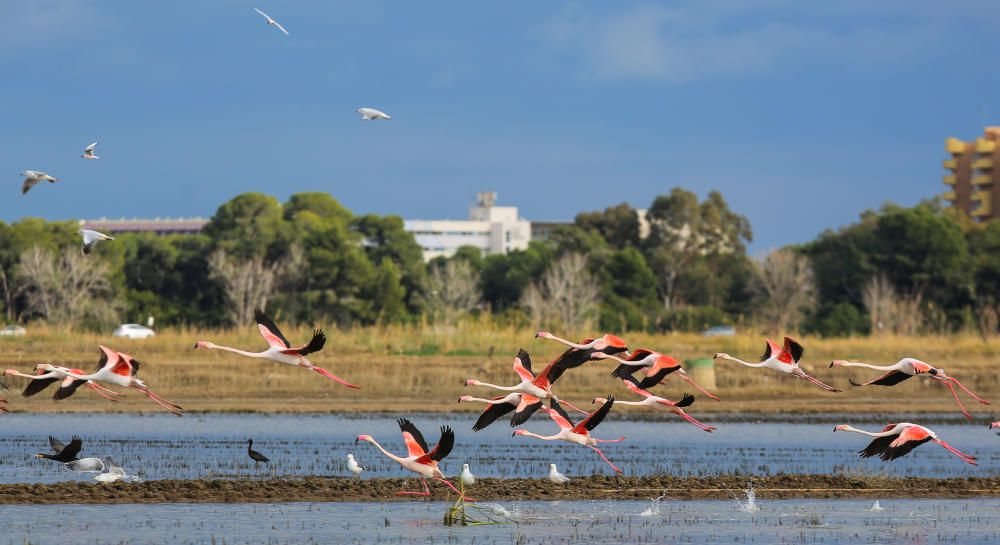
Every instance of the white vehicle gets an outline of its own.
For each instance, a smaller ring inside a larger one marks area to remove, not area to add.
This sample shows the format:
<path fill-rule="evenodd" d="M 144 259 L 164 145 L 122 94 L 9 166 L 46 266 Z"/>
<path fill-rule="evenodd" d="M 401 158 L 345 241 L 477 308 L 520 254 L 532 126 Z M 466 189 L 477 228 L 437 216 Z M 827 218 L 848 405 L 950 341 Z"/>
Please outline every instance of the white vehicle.
<path fill-rule="evenodd" d="M 708 337 L 723 336 L 734 336 L 736 333 L 734 326 L 715 326 L 707 329 L 702 332 L 702 336 Z"/>
<path fill-rule="evenodd" d="M 8 325 L 0 330 L 0 336 L 26 336 L 26 330 L 24 327 L 17 325 Z"/>
<path fill-rule="evenodd" d="M 116 329 L 112 334 L 116 337 L 121 337 L 131 339 L 144 339 L 155 336 L 155 332 L 151 329 L 138 324 L 123 324 Z"/>

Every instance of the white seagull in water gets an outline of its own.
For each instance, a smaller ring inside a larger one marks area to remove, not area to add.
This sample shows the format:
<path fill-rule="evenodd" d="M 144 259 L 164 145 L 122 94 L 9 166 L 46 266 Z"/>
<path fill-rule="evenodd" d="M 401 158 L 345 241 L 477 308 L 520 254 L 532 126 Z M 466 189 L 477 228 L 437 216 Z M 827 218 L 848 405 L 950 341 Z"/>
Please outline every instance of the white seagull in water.
<path fill-rule="evenodd" d="M 460 477 L 462 483 L 467 486 L 471 486 L 475 484 L 475 477 L 470 470 L 468 464 L 463 464 L 463 468 L 461 472 Z"/>
<path fill-rule="evenodd" d="M 350 471 L 360 479 L 362 472 L 366 469 L 359 465 L 355 459 L 353 454 L 347 454 L 347 466 Z"/>
<path fill-rule="evenodd" d="M 20 173 L 25 177 L 22 188 L 22 195 L 27 193 L 33 186 L 42 181 L 49 181 L 51 184 L 59 180 L 42 171 L 26 170 Z"/>
<path fill-rule="evenodd" d="M 288 31 L 284 27 L 271 17 L 257 8 L 253 8 L 256 12 L 265 18 L 268 25 L 273 25 L 281 31 L 286 35 L 290 35 Z"/>
<path fill-rule="evenodd" d="M 379 110 L 372 108 L 363 107 L 356 110 L 356 111 L 361 114 L 363 120 L 377 120 L 379 119 L 390 120 L 391 116 Z"/>
<path fill-rule="evenodd" d="M 555 463 L 551 463 L 548 478 L 552 482 L 558 484 L 562 484 L 570 481 L 570 479 L 566 476 L 558 471 Z"/>
<path fill-rule="evenodd" d="M 79 232 L 82 236 L 83 241 L 82 248 L 82 254 L 85 255 L 89 254 L 98 241 L 105 240 L 115 240 L 114 238 L 94 230 L 80 229 Z"/>
<path fill-rule="evenodd" d="M 98 142 L 94 142 L 85 148 L 83 155 L 80 156 L 85 159 L 98 159 L 101 157 L 95 156 L 94 152 Z"/>

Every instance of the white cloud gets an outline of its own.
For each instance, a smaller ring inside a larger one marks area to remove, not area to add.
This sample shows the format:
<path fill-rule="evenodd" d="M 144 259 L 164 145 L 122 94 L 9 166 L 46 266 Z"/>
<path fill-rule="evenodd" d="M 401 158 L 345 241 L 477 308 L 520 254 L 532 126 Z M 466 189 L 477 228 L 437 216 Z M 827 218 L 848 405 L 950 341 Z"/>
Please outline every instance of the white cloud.
<path fill-rule="evenodd" d="M 912 3 L 847 1 L 830 4 L 823 2 L 791 2 L 787 0 L 733 1 L 703 0 L 680 4 L 639 4 L 617 13 L 597 15 L 586 11 L 578 5 L 572 5 L 547 26 L 546 35 L 551 42 L 582 52 L 589 67 L 596 76 L 606 79 L 639 79 L 685 81 L 724 76 L 768 73 L 781 66 L 819 62 L 845 62 L 863 66 L 878 66 L 918 57 L 941 39 L 939 29 L 943 25 L 972 24 L 983 15 L 968 4 L 957 10 L 950 6 L 916 5 Z"/>

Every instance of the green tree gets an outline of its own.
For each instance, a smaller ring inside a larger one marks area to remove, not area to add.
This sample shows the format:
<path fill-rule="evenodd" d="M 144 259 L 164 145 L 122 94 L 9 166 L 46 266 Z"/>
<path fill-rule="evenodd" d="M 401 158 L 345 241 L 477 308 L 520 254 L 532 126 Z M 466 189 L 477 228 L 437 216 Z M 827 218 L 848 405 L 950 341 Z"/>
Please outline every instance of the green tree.
<path fill-rule="evenodd" d="M 516 250 L 506 254 L 492 254 L 483 259 L 482 272 L 482 289 L 484 299 L 496 313 L 517 306 L 524 291 L 531 282 L 540 278 L 553 260 L 555 252 L 549 245 L 538 241 L 532 241 L 526 250 Z"/>
<path fill-rule="evenodd" d="M 428 281 L 427 268 L 423 260 L 422 248 L 417 244 L 412 234 L 405 231 L 402 218 L 395 216 L 379 216 L 371 214 L 354 218 L 351 224 L 353 230 L 360 233 L 367 256 L 372 263 L 379 263 L 385 259 L 391 259 L 401 273 L 401 283 L 405 292 L 404 299 L 408 312 L 418 314 L 424 310 Z"/>
<path fill-rule="evenodd" d="M 371 295 L 372 307 L 375 320 L 381 323 L 393 323 L 402 321 L 406 318 L 405 291 L 401 283 L 401 272 L 394 262 L 386 256 L 381 262 L 376 273 Z"/>
<path fill-rule="evenodd" d="M 640 242 L 640 225 L 638 215 L 626 202 L 619 205 L 607 208 L 603 211 L 586 212 L 578 214 L 575 219 L 575 224 L 586 231 L 593 231 L 598 233 L 611 247 L 622 248 L 629 246 L 638 246 Z"/>
<path fill-rule="evenodd" d="M 704 201 L 699 203 L 696 195 L 680 188 L 674 188 L 669 195 L 656 197 L 647 214 L 651 233 L 644 243 L 647 260 L 658 275 L 658 292 L 664 308 L 669 309 L 678 304 L 691 302 L 682 288 L 683 275 L 697 260 L 714 258 L 727 255 L 746 255 L 745 243 L 752 240 L 752 233 L 749 222 L 745 217 L 730 210 L 720 193 L 712 191 Z"/>
<path fill-rule="evenodd" d="M 242 259 L 248 259 L 259 256 L 263 256 L 272 261 L 283 256 L 287 250 L 283 242 L 287 240 L 282 207 L 274 197 L 258 193 L 244 193 L 221 205 L 215 214 L 203 230 L 204 234 L 214 241 L 215 247 L 224 250 L 227 254 Z"/>

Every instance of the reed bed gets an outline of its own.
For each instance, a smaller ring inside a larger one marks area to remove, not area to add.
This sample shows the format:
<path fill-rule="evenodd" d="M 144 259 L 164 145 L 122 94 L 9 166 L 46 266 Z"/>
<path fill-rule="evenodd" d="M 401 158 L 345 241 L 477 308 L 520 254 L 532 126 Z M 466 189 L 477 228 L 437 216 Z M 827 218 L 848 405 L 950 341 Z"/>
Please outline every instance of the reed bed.
<path fill-rule="evenodd" d="M 489 394 L 491 390 L 462 388 L 467 378 L 508 385 L 517 381 L 509 366 L 519 346 L 529 350 L 537 370 L 561 352 L 561 345 L 533 338 L 535 331 L 479 320 L 455 325 L 387 326 L 328 331 L 327 347 L 311 359 L 335 374 L 363 387 L 352 391 L 304 370 L 245 358 L 223 352 L 192 349 L 197 339 L 258 351 L 266 346 L 253 326 L 232 330 L 165 329 L 152 339 L 134 341 L 34 326 L 25 338 L 0 338 L 0 365 L 30 373 L 35 364 L 48 362 L 90 370 L 97 364 L 99 343 L 132 355 L 143 363 L 140 376 L 157 392 L 193 411 L 329 412 L 334 411 L 481 410 L 481 405 L 454 404 L 462 393 Z M 1000 339 L 969 336 L 818 338 L 798 337 L 806 348 L 803 367 L 821 380 L 846 390 L 839 394 L 826 393 L 805 382 L 764 369 L 749 369 L 730 362 L 716 362 L 717 402 L 700 397 L 696 412 L 776 412 L 799 413 L 842 412 L 949 412 L 957 409 L 946 388 L 922 376 L 893 387 L 852 388 L 846 379 L 869 380 L 880 372 L 861 369 L 828 369 L 831 359 L 846 359 L 888 365 L 908 355 L 944 368 L 986 399 L 1000 399 L 1000 377 L 994 364 L 1000 351 Z M 760 334 L 743 334 L 732 337 L 704 337 L 693 334 L 653 334 L 637 333 L 622 334 L 632 348 L 646 347 L 686 360 L 711 357 L 715 352 L 725 352 L 755 362 L 764 347 Z M 8 393 L 12 411 L 156 411 L 154 407 L 135 393 L 115 406 L 83 389 L 71 400 L 55 403 L 44 394 L 26 399 Z M 555 387 L 561 397 L 582 402 L 611 393 L 624 400 L 632 397 L 610 374 L 611 363 L 594 361 L 567 374 Z M 692 388 L 674 378 L 659 388 L 658 393 L 674 399 Z M 301 327 L 284 331 L 293 342 L 306 340 L 312 329 Z M 968 410 L 987 414 L 991 408 L 965 398 Z M 574 339 L 600 332 L 554 332 Z M 7 378 L 13 389 L 23 387 L 21 379 Z"/>

